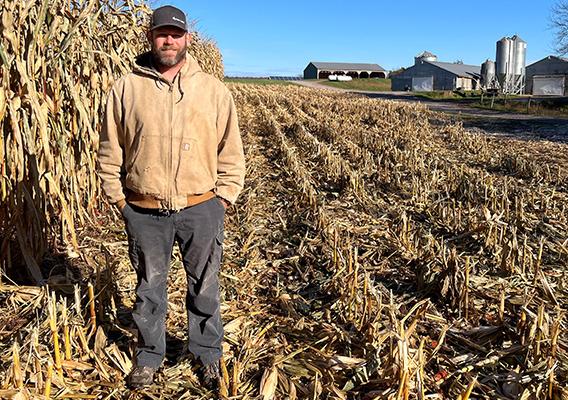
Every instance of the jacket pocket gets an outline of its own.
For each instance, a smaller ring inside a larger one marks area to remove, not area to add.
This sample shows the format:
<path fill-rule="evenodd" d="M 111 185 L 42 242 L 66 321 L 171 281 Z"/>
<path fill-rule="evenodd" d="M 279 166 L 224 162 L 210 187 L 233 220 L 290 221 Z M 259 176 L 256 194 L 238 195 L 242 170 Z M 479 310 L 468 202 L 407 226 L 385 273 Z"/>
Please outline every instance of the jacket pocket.
<path fill-rule="evenodd" d="M 203 144 L 198 140 L 194 138 L 183 138 L 180 143 L 179 156 L 179 164 L 177 169 L 176 184 L 177 192 L 181 194 L 195 194 L 202 193 L 214 187 L 214 178 L 211 172 L 211 166 L 212 162 L 202 148 Z"/>
<path fill-rule="evenodd" d="M 140 154 L 144 147 L 146 140 L 145 141 L 145 136 L 141 135 L 138 139 L 133 142 L 132 146 L 131 146 L 126 165 L 127 165 L 127 170 L 130 171 L 136 162 L 139 157 Z"/>
<path fill-rule="evenodd" d="M 143 135 L 140 139 L 137 146 L 131 148 L 129 159 L 127 174 L 127 186 L 139 193 L 146 194 L 159 194 L 164 192 L 164 185 L 166 174 L 166 169 L 163 155 L 165 155 L 163 146 L 168 142 L 162 136 L 156 135 Z"/>

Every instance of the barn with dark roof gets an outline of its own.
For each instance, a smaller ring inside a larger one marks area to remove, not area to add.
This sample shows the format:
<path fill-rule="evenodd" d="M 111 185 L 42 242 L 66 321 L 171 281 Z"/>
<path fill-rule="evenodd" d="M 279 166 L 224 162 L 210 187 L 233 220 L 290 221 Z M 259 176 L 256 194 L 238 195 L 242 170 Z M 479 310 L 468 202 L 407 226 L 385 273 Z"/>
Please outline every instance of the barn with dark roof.
<path fill-rule="evenodd" d="M 478 88 L 480 77 L 480 66 L 458 63 L 438 62 L 436 56 L 427 52 L 425 52 L 415 58 L 415 64 L 399 74 L 392 77 L 392 91 L 402 91 L 406 90 L 419 91 L 452 90 L 460 89 L 467 90 L 474 90 Z"/>
<path fill-rule="evenodd" d="M 549 56 L 526 67 L 526 93 L 531 93 L 538 96 L 564 96 L 568 95 L 568 58 L 553 56 Z"/>
<path fill-rule="evenodd" d="M 331 75 L 347 75 L 353 78 L 386 78 L 389 73 L 378 64 L 358 63 L 347 63 L 325 62 L 310 62 L 304 70 L 304 79 L 327 79 Z"/>

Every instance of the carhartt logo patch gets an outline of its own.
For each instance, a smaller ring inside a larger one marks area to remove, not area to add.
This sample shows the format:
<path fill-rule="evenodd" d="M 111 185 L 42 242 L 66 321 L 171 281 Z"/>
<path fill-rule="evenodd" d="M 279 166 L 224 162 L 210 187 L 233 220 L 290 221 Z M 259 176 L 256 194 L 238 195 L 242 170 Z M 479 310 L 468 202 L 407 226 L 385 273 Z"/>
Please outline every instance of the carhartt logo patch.
<path fill-rule="evenodd" d="M 185 151 L 189 151 L 191 146 L 190 145 L 189 143 L 183 143 L 182 149 Z"/>

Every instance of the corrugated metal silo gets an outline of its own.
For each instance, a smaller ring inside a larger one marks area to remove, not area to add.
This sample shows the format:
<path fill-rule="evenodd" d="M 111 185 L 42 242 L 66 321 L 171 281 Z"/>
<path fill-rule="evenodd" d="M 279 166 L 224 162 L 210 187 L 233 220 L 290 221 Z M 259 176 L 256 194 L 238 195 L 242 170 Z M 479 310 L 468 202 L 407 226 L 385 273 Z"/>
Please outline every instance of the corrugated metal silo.
<path fill-rule="evenodd" d="M 511 52 L 511 42 L 509 38 L 504 37 L 497 42 L 496 53 L 496 70 L 497 76 L 500 81 L 504 81 L 510 72 L 510 66 L 512 61 Z"/>
<path fill-rule="evenodd" d="M 516 34 L 512 39 L 514 46 L 514 59 L 512 71 L 512 74 L 516 76 L 521 76 L 525 74 L 526 54 L 527 43 L 518 36 Z"/>
<path fill-rule="evenodd" d="M 487 59 L 481 66 L 481 73 L 482 85 L 486 88 L 491 88 L 495 80 L 496 74 L 495 62 L 491 60 Z"/>
<path fill-rule="evenodd" d="M 526 53 L 527 43 L 516 35 L 511 38 L 505 36 L 497 42 L 496 51 L 496 73 L 500 88 L 503 93 L 511 93 L 518 94 L 523 93 L 525 85 L 525 73 Z"/>
<path fill-rule="evenodd" d="M 416 56 L 415 57 L 415 65 L 417 65 L 424 61 L 431 62 L 435 62 L 439 59 L 438 58 L 437 56 L 427 51 L 424 51 L 424 52 Z"/>

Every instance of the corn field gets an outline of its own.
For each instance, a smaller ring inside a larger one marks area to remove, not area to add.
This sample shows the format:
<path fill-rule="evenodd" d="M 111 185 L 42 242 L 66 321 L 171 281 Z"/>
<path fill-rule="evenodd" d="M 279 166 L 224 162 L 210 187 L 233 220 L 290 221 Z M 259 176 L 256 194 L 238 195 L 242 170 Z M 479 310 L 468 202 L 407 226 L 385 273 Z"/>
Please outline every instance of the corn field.
<path fill-rule="evenodd" d="M 229 85 L 238 107 L 247 161 L 247 179 L 239 202 L 227 215 L 224 259 L 221 274 L 225 336 L 221 396 L 236 399 L 540 399 L 568 399 L 568 370 L 566 324 L 568 245 L 568 155 L 566 144 L 492 137 L 465 130 L 460 124 L 417 104 L 403 104 L 292 86 Z M 123 222 L 101 199 L 94 167 L 100 115 L 105 91 L 142 47 L 140 21 L 149 11 L 143 4 L 88 2 L 8 3 L 11 13 L 2 12 L 0 126 L 2 130 L 2 202 L 0 207 L 3 270 L 25 265 L 45 286 L 15 285 L 3 277 L 0 286 L 0 398 L 211 399 L 198 382 L 195 364 L 185 352 L 185 272 L 176 253 L 170 273 L 167 358 L 155 384 L 142 393 L 128 391 L 123 382 L 130 369 L 136 334 L 129 316 L 134 300 L 135 275 L 129 264 Z M 205 69 L 222 77 L 220 53 L 210 42 L 195 40 L 192 51 Z"/>

